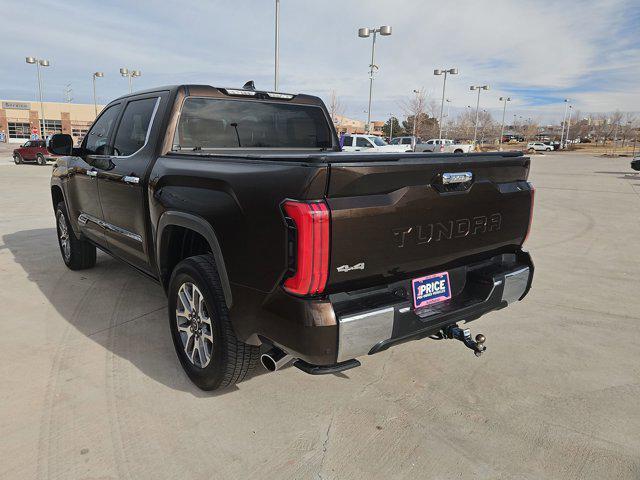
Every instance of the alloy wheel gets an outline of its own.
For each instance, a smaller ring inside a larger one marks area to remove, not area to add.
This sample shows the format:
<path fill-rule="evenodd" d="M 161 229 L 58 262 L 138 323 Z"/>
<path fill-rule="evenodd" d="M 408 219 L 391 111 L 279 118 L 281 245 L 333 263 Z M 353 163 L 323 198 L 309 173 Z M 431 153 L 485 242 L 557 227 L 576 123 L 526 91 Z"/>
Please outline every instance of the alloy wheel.
<path fill-rule="evenodd" d="M 191 363 L 197 367 L 204 368 L 210 363 L 213 350 L 213 335 L 212 322 L 203 295 L 196 285 L 187 281 L 179 287 L 176 310 L 176 326 L 181 339 L 184 352 Z"/>
<path fill-rule="evenodd" d="M 57 216 L 58 236 L 60 244 L 64 258 L 68 261 L 70 257 L 71 252 L 71 248 L 68 228 L 67 226 L 66 219 L 63 213 L 59 211 Z"/>

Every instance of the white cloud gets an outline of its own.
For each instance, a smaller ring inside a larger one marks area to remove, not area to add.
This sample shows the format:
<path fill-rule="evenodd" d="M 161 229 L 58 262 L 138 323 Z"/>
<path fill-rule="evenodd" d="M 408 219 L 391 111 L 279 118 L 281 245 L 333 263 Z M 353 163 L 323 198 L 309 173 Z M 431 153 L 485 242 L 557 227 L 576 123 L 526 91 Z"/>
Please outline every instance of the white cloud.
<path fill-rule="evenodd" d="M 398 103 L 416 88 L 423 87 L 439 100 L 442 77 L 433 77 L 433 68 L 457 66 L 461 74 L 449 79 L 447 93 L 458 109 L 476 101 L 468 88 L 471 83 L 489 83 L 493 90 L 483 93 L 482 106 L 499 113 L 499 95 L 512 96 L 511 110 L 543 120 L 559 115 L 564 105 L 552 101 L 569 96 L 581 111 L 640 110 L 640 93 L 636 83 L 640 75 L 639 44 L 632 20 L 640 18 L 639 7 L 633 0 L 601 0 L 586 2 L 562 0 L 460 0 L 441 3 L 405 0 L 359 0 L 341 1 L 281 0 L 281 89 L 325 96 L 334 88 L 342 98 L 349 115 L 364 118 L 368 93 L 368 69 L 371 41 L 357 37 L 358 26 L 393 25 L 393 36 L 378 38 L 376 63 L 381 67 L 374 83 L 373 117 L 383 117 L 392 111 L 400 113 Z M 4 10 L 0 44 L 11 47 L 0 49 L 0 93 L 0 97 L 33 98 L 35 84 L 33 67 L 24 63 L 23 55 L 44 55 L 53 62 L 45 72 L 47 98 L 60 101 L 64 85 L 72 83 L 76 101 L 91 101 L 91 73 L 98 69 L 106 72 L 98 87 L 104 101 L 126 92 L 126 82 L 117 74 L 120 66 L 140 68 L 144 75 L 134 82 L 141 88 L 171 83 L 191 82 L 234 86 L 253 78 L 259 87 L 270 88 L 273 76 L 273 1 L 262 0 L 233 1 L 131 2 L 75 2 L 34 0 L 27 9 L 22 2 L 14 1 Z M 42 35 L 25 35 L 25 26 L 35 10 L 42 13 L 29 27 Z"/>

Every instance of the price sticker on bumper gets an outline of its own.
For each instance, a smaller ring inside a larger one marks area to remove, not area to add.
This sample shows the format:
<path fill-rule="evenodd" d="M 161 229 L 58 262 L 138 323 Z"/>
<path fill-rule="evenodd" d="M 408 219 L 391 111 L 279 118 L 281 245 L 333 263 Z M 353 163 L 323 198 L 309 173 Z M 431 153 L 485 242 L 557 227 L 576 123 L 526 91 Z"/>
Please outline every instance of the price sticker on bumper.
<path fill-rule="evenodd" d="M 414 301 L 414 308 L 420 308 L 432 304 L 447 300 L 451 298 L 451 292 L 448 272 L 443 272 L 415 279 L 412 281 L 412 285 Z"/>

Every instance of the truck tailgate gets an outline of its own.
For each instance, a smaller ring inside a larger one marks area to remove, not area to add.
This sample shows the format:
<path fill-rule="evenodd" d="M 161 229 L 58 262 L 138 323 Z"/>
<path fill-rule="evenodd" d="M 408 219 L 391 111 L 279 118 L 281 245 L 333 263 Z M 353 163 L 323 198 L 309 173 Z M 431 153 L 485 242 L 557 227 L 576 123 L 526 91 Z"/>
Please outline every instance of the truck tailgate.
<path fill-rule="evenodd" d="M 512 252 L 521 245 L 528 231 L 532 199 L 531 189 L 528 183 L 529 158 L 518 154 L 423 155 L 409 154 L 393 160 L 330 163 L 330 177 L 327 189 L 327 200 L 331 213 L 331 253 L 327 291 L 350 290 L 446 270 L 467 260 L 502 252 Z M 473 175 L 470 182 L 446 184 L 442 174 L 468 172 Z"/>

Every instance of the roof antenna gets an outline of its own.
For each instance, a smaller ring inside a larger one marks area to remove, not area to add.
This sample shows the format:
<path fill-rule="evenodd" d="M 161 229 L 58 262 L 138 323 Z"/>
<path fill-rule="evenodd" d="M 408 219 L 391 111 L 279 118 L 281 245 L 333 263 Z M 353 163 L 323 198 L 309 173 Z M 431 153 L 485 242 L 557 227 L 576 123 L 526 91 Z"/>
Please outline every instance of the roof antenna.
<path fill-rule="evenodd" d="M 255 91 L 255 85 L 253 80 L 250 80 L 244 84 L 243 89 Z"/>

